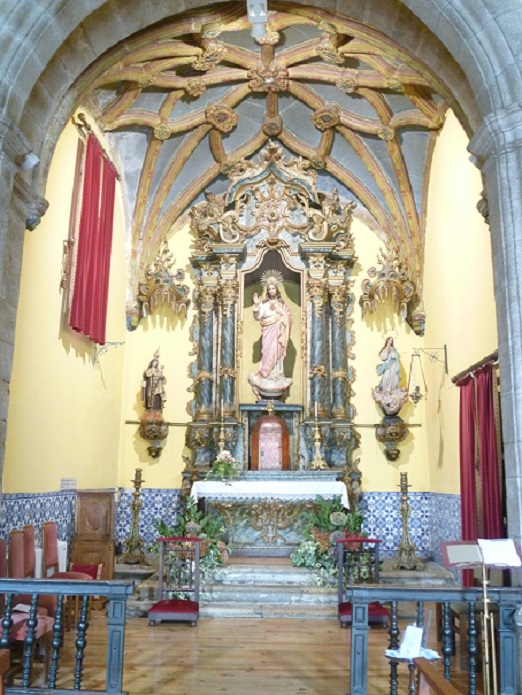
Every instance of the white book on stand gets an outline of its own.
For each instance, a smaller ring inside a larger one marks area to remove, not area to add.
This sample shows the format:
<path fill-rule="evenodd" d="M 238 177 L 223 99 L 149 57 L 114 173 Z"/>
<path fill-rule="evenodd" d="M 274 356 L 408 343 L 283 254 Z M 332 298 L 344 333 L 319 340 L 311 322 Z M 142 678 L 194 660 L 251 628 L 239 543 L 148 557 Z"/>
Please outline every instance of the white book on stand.
<path fill-rule="evenodd" d="M 512 539 L 479 539 L 475 541 L 457 541 L 440 543 L 443 554 L 444 563 L 447 568 L 468 568 L 481 566 L 496 567 L 522 567 L 522 558 L 519 550 Z"/>
<path fill-rule="evenodd" d="M 477 541 L 483 564 L 487 566 L 512 567 L 520 567 L 522 564 L 522 560 L 512 539 L 478 539 Z"/>

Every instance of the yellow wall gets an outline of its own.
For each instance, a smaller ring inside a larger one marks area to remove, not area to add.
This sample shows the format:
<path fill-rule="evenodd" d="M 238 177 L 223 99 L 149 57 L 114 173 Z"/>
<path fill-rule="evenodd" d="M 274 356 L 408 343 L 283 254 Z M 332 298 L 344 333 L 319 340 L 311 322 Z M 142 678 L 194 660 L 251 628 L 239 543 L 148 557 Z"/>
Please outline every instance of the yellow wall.
<path fill-rule="evenodd" d="M 353 274 L 354 281 L 353 290 L 356 297 L 356 307 L 353 315 L 355 336 L 355 344 L 353 348 L 355 359 L 350 362 L 356 371 L 357 378 L 353 387 L 355 394 L 353 401 L 356 408 L 355 422 L 360 426 L 356 427 L 361 439 L 361 447 L 354 453 L 354 458 L 360 458 L 359 467 L 363 475 L 362 482 L 363 491 L 382 491 L 397 490 L 402 472 L 408 472 L 408 481 L 416 492 L 427 490 L 428 480 L 425 459 L 423 428 L 413 427 L 404 443 L 399 446 L 400 456 L 396 462 L 388 461 L 384 454 L 384 446 L 376 440 L 375 425 L 382 421 L 384 414 L 372 397 L 372 389 L 378 385 L 380 378 L 375 370 L 381 361 L 379 355 L 387 336 L 392 336 L 400 357 L 401 369 L 401 386 L 407 386 L 410 359 L 413 347 L 421 342 L 406 322 L 401 322 L 396 312 L 396 305 L 390 301 L 377 305 L 376 311 L 363 317 L 358 301 L 363 280 L 368 277 L 368 268 L 376 266 L 377 255 L 384 245 L 374 232 L 356 218 L 352 227 L 357 258 Z M 410 402 L 401 409 L 400 416 L 407 423 L 418 424 L 422 421 Z"/>
<path fill-rule="evenodd" d="M 34 232 L 26 232 L 16 329 L 14 358 L 10 393 L 3 487 L 4 492 L 37 492 L 59 490 L 61 477 L 77 478 L 79 488 L 114 487 L 117 483 L 124 346 L 109 347 L 95 358 L 92 343 L 64 326 L 60 285 L 63 241 L 68 238 L 69 211 L 75 167 L 77 132 L 73 126 L 68 126 L 59 140 L 49 175 L 46 193 L 50 206 L 39 227 Z M 116 206 L 106 341 L 118 342 L 126 340 L 124 320 L 125 286 L 123 228 L 121 206 Z"/>
<path fill-rule="evenodd" d="M 445 377 L 435 365 L 425 364 L 425 373 L 430 382 L 426 416 L 427 447 L 430 476 L 430 489 L 434 492 L 460 493 L 458 436 L 459 416 L 459 389 L 452 384 L 451 377 L 493 352 L 498 346 L 489 228 L 476 208 L 482 189 L 480 173 L 465 155 L 468 139 L 451 112 L 436 145 L 433 162 L 433 170 L 429 192 L 426 256 L 429 260 L 425 270 L 425 306 L 428 318 L 425 340 L 426 347 L 448 344 L 449 377 Z"/>
<path fill-rule="evenodd" d="M 187 390 L 193 384 L 188 375 L 188 366 L 195 358 L 189 354 L 193 347 L 189 333 L 195 309 L 191 303 L 188 310 L 188 317 L 176 316 L 164 305 L 152 315 L 141 320 L 136 330 L 127 334 L 127 343 L 122 421 L 128 420 L 137 421 L 143 413 L 143 404 L 141 398 L 141 386 L 143 373 L 155 353 L 159 348 L 160 364 L 164 366 L 164 374 L 167 380 L 165 387 L 167 398 L 162 416 L 166 422 L 177 423 L 169 428 L 169 433 L 160 457 L 153 460 L 147 453 L 148 442 L 139 436 L 137 425 L 129 424 L 122 427 L 122 451 L 119 482 L 122 487 L 129 487 L 137 467 L 143 468 L 144 487 L 161 488 L 176 488 L 181 486 L 181 472 L 184 468 L 183 455 L 190 456 L 190 450 L 184 447 L 185 427 L 178 426 L 191 420 L 186 408 L 194 395 Z M 182 269 L 188 271 L 189 243 L 188 225 L 183 225 L 169 240 L 169 247 L 175 258 L 174 270 Z M 182 284 L 193 287 L 189 272 Z"/>

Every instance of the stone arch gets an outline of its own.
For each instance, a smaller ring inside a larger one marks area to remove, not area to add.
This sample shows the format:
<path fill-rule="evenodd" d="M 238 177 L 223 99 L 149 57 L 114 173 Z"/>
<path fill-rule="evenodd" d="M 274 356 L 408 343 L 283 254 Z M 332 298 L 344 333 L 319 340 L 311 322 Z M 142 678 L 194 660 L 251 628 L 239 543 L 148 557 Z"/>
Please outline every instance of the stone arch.
<path fill-rule="evenodd" d="M 0 41 L 6 48 L 0 58 L 0 139 L 2 155 L 0 162 L 0 244 L 3 256 L 0 268 L 0 311 L 5 347 L 0 374 L 0 458 L 3 459 L 8 395 L 23 237 L 22 233 L 28 217 L 27 209 L 44 189 L 46 174 L 56 141 L 80 94 L 82 72 L 116 43 L 173 13 L 171 0 L 159 0 L 153 4 L 130 8 L 124 0 L 71 0 L 62 3 L 58 12 L 31 11 L 29 3 L 13 1 L 2 11 L 6 20 L 0 30 Z M 522 20 L 522 4 L 504 10 L 500 2 L 493 8 L 485 0 L 465 1 L 427 0 L 423 3 L 413 0 L 366 4 L 356 0 L 342 2 L 342 12 L 381 31 L 409 48 L 441 76 L 454 96 L 457 114 L 471 137 L 489 114 L 517 107 L 522 84 L 516 53 L 518 38 L 515 33 Z M 498 238 L 497 254 L 499 259 L 510 241 L 519 246 L 516 212 L 502 213 L 502 206 L 521 197 L 520 167 L 513 167 L 491 172 L 496 181 L 488 186 L 495 197 L 491 223 L 493 235 Z M 509 368 L 509 388 L 515 395 L 506 400 L 505 416 L 514 432 L 518 412 L 522 413 L 522 404 L 516 395 L 520 388 L 522 368 L 512 337 L 522 333 L 520 309 L 509 305 L 498 292 L 501 359 Z M 20 174 L 15 164 L 16 157 L 25 154 L 30 147 L 38 154 L 42 164 L 30 173 Z M 521 525 L 520 502 L 512 501 L 510 532 L 519 539 Z M 513 450 L 508 451 L 514 476 L 517 461 L 522 458 L 522 447 L 513 433 Z M 181 12 L 215 4 L 212 0 L 206 2 L 188 1 L 177 3 L 176 11 Z M 504 282 L 510 271 L 500 259 L 495 266 L 495 280 Z M 319 0 L 317 6 L 334 11 L 340 6 L 336 0 Z M 501 198 L 500 187 L 512 175 L 508 200 Z"/>

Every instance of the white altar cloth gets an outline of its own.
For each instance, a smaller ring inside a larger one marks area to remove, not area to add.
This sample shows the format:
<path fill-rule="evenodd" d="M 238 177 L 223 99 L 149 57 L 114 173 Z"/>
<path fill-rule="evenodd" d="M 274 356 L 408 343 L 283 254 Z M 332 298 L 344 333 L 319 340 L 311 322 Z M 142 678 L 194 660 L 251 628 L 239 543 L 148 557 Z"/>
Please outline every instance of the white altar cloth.
<path fill-rule="evenodd" d="M 190 494 L 197 501 L 200 497 L 250 499 L 265 498 L 290 499 L 315 499 L 316 496 L 329 497 L 339 496 L 344 507 L 349 508 L 348 496 L 345 484 L 341 481 L 329 480 L 279 480 L 234 480 L 229 483 L 212 480 L 197 481 L 193 483 Z"/>

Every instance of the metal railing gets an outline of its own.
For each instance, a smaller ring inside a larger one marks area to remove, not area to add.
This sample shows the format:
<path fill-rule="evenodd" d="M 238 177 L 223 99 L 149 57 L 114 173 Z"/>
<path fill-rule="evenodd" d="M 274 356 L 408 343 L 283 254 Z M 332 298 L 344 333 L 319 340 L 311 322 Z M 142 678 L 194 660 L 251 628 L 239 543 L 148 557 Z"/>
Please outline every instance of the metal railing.
<path fill-rule="evenodd" d="M 407 588 L 378 585 L 345 587 L 344 600 L 352 602 L 352 625 L 350 667 L 350 695 L 368 695 L 368 607 L 370 603 L 376 601 L 390 605 L 389 649 L 395 650 L 400 648 L 400 629 L 399 624 L 400 604 L 405 602 L 416 605 L 415 624 L 423 628 L 427 603 L 440 605 L 441 625 L 441 647 L 444 676 L 449 681 L 452 677 L 452 657 L 454 653 L 454 639 L 451 610 L 451 605 L 457 603 L 467 603 L 468 617 L 467 643 L 468 663 L 468 695 L 476 695 L 479 669 L 480 637 L 480 604 L 483 600 L 483 588 Z M 517 695 L 519 680 L 515 615 L 517 609 L 522 603 L 522 588 L 488 588 L 489 603 L 496 604 L 498 610 L 497 627 L 499 695 Z M 399 661 L 390 658 L 390 695 L 398 695 Z"/>
<path fill-rule="evenodd" d="M 126 581 L 86 581 L 51 579 L 38 580 L 0 579 L 0 595 L 5 599 L 1 613 L 0 648 L 12 648 L 13 618 L 21 615 L 14 609 L 22 595 L 27 603 L 27 618 L 22 622 L 26 626 L 22 644 L 22 653 L 20 685 L 7 685 L 4 692 L 19 695 L 51 693 L 62 695 L 79 691 L 84 695 L 94 695 L 99 692 L 124 695 L 122 688 L 126 607 L 127 597 L 133 593 L 133 583 Z M 84 657 L 87 644 L 89 598 L 102 596 L 107 599 L 107 644 L 105 690 L 91 690 L 81 688 L 84 677 Z M 38 686 L 33 683 L 33 660 L 38 631 L 38 620 L 44 621 L 45 616 L 39 612 L 38 603 L 41 596 L 56 596 L 56 604 L 53 618 L 50 622 L 47 643 L 49 651 L 47 655 L 48 669 L 45 686 Z M 66 601 L 72 597 L 78 597 L 78 614 L 75 620 L 75 662 L 73 670 L 71 688 L 57 688 L 61 652 L 64 642 Z"/>

